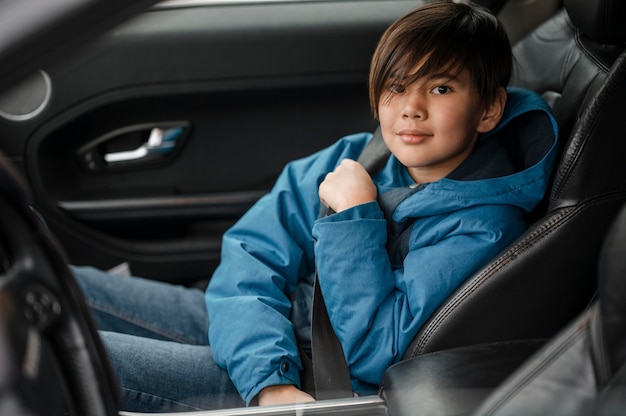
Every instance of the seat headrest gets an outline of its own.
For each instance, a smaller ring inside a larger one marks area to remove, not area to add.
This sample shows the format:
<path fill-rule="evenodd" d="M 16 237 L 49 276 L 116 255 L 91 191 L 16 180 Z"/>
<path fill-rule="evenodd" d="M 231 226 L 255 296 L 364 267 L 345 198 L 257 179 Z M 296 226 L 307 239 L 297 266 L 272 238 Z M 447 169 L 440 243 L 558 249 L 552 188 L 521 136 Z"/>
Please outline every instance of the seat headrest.
<path fill-rule="evenodd" d="M 626 43 L 626 26 L 624 22 L 626 18 L 626 1 L 622 0 L 564 0 L 564 5 L 574 25 L 595 42 L 606 45 L 620 45 Z"/>

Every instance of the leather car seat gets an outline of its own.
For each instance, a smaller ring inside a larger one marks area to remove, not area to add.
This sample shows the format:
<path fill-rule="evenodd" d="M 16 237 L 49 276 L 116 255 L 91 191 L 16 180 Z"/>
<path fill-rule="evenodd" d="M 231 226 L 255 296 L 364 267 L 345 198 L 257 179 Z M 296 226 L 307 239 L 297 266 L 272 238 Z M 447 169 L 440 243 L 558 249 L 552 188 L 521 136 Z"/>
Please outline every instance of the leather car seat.
<path fill-rule="evenodd" d="M 463 346 L 426 353 L 393 365 L 383 375 L 381 395 L 387 402 L 390 416 L 411 415 L 417 411 L 423 415 L 448 415 L 471 414 L 511 374 L 524 363 L 536 350 L 546 345 L 533 361 L 547 360 L 546 354 L 557 354 L 562 350 L 547 344 L 541 339 L 565 318 L 559 309 L 566 308 L 571 314 L 579 307 L 578 312 L 553 333 L 558 332 L 584 310 L 587 299 L 579 294 L 586 282 L 597 282 L 598 253 L 611 222 L 626 200 L 626 165 L 623 160 L 626 149 L 623 114 L 626 104 L 626 51 L 616 61 L 597 94 L 591 100 L 574 129 L 562 160 L 551 201 L 552 210 L 517 243 L 490 266 L 499 282 L 477 282 L 477 291 L 486 290 L 490 298 L 482 297 L 482 316 L 477 305 L 459 306 L 459 310 L 469 310 L 474 321 L 465 320 L 470 329 L 460 327 L 456 317 L 449 318 L 454 322 L 443 329 L 462 331 Z M 586 400 L 596 382 L 601 386 L 617 371 L 617 367 L 626 359 L 626 343 L 621 339 L 626 333 L 619 319 L 605 322 L 617 327 L 604 332 L 610 346 L 588 345 L 589 348 L 612 351 L 598 357 L 610 357 L 606 363 L 599 363 L 603 373 L 591 376 L 590 368 L 577 365 L 569 369 L 556 365 L 563 388 L 581 383 L 577 391 L 565 396 L 553 396 L 567 403 L 580 391 L 580 400 Z M 600 300 L 607 299 L 611 317 L 623 310 L 625 303 L 624 276 L 620 276 L 621 283 L 606 286 L 605 277 L 600 286 Z M 488 415 L 487 408 L 497 408 L 500 399 L 505 400 L 505 390 L 516 392 L 513 388 L 521 388 L 523 376 L 517 376 L 518 384 L 512 382 L 503 387 L 498 399 L 490 399 L 483 409 Z M 534 389 L 542 400 L 541 392 L 551 393 L 549 384 L 538 381 Z M 438 337 L 437 345 L 453 344 L 455 334 L 446 334 L 446 338 Z M 623 391 L 626 379 L 624 374 L 611 388 Z M 469 298 L 483 296 L 471 293 L 471 287 L 463 287 L 460 292 Z M 508 280 L 507 267 L 512 268 L 517 282 Z M 529 364 L 535 370 L 524 373 L 529 377 L 544 364 Z M 496 330 L 489 342 L 485 326 Z M 539 414 L 561 414 L 543 409 Z M 514 408 L 526 416 L 525 408 Z M 556 342 L 566 346 L 561 336 Z M 513 309 L 505 308 L 508 303 L 514 303 Z M 579 319 L 571 328 L 583 323 Z M 597 312 L 590 311 L 584 316 L 590 316 Z M 507 318 L 512 327 L 506 329 Z M 472 330 L 478 333 L 472 340 Z M 626 243 L 619 248 L 625 251 Z M 625 221 L 623 212 L 620 221 Z"/>
<path fill-rule="evenodd" d="M 514 46 L 515 65 L 511 83 L 516 86 L 530 89 L 540 93 L 551 106 L 559 125 L 561 137 L 568 138 L 573 125 L 602 83 L 616 58 L 624 50 L 626 38 L 626 27 L 623 20 L 626 15 L 626 3 L 613 0 L 564 0 L 565 7 L 552 18 Z M 561 141 L 563 147 L 567 141 Z"/>
<path fill-rule="evenodd" d="M 476 415 L 551 415 L 568 416 L 599 414 L 623 414 L 626 409 L 625 383 L 626 379 L 626 255 L 626 207 L 619 214 L 606 239 L 599 261 L 598 271 L 599 287 L 598 300 L 586 311 L 569 325 L 556 337 L 548 343 L 501 385 L 476 411 Z"/>
<path fill-rule="evenodd" d="M 596 290 L 594 274 L 595 264 L 603 237 L 611 221 L 626 198 L 626 165 L 623 161 L 626 147 L 621 120 L 626 103 L 614 98 L 601 100 L 595 96 L 600 89 L 603 96 L 609 95 L 625 76 L 623 61 L 614 64 L 615 59 L 626 47 L 626 3 L 621 0 L 565 0 L 564 9 L 536 29 L 513 48 L 517 66 L 512 85 L 525 87 L 541 93 L 553 106 L 560 128 L 561 157 L 544 207 L 540 206 L 535 214 L 538 218 L 518 240 L 481 270 L 472 276 L 435 312 L 418 333 L 405 353 L 404 359 L 427 353 L 460 346 L 520 339 L 546 339 L 552 336 L 589 304 Z"/>

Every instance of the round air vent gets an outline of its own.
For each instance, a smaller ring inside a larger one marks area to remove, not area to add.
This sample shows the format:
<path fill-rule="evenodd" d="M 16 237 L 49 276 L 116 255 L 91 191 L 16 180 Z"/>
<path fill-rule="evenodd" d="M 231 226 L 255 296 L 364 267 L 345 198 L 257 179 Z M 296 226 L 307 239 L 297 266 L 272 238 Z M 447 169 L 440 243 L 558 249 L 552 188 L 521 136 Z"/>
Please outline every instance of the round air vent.
<path fill-rule="evenodd" d="M 0 96 L 0 117 L 12 121 L 24 121 L 29 120 L 35 117 L 43 111 L 49 102 L 51 94 L 52 86 L 49 75 L 45 71 L 40 71 L 4 92 Z"/>

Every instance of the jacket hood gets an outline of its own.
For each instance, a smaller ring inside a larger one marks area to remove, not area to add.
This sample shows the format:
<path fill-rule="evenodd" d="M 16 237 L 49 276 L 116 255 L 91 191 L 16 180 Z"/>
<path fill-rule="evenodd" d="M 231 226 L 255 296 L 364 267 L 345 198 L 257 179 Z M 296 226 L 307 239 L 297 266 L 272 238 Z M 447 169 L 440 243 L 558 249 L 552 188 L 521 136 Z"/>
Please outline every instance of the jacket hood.
<path fill-rule="evenodd" d="M 399 221 L 405 218 L 437 215 L 477 205 L 488 204 L 505 204 L 519 207 L 525 212 L 531 212 L 543 197 L 547 188 L 556 156 L 558 131 L 557 124 L 548 105 L 536 94 L 530 91 L 514 88 L 508 88 L 507 104 L 501 121 L 492 132 L 481 135 L 473 152 L 457 169 L 441 180 L 427 184 L 419 185 L 415 192 L 398 204 L 393 214 L 393 219 Z M 378 177 L 379 195 L 389 190 L 393 175 L 400 175 L 404 177 L 406 186 L 411 186 L 413 181 L 405 167 L 392 155 Z"/>

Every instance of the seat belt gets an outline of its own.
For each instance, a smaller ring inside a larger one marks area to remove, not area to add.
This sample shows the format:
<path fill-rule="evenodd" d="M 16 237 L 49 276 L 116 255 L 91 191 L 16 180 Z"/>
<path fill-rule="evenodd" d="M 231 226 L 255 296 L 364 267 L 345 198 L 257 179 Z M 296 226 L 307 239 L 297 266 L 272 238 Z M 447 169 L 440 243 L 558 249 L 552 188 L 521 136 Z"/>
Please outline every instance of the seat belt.
<path fill-rule="evenodd" d="M 311 334 L 312 368 L 305 366 L 303 373 L 303 384 L 315 388 L 314 396 L 318 400 L 325 400 L 352 397 L 353 395 L 349 370 L 345 358 L 343 349 L 332 327 L 319 283 L 317 272 L 315 274 L 312 313 Z M 391 153 L 385 144 L 379 127 L 375 132 L 373 137 L 359 156 L 358 161 L 372 177 L 384 166 Z M 328 215 L 333 214 L 332 210 L 329 209 Z M 312 371 L 312 383 L 310 381 Z"/>

